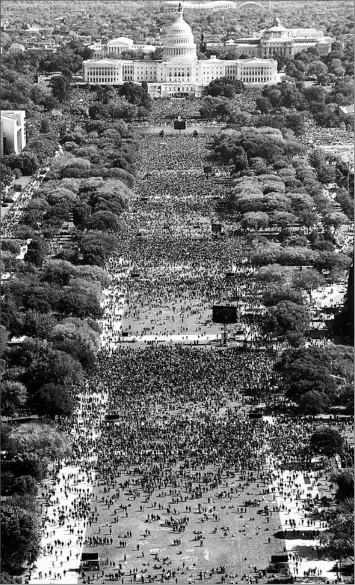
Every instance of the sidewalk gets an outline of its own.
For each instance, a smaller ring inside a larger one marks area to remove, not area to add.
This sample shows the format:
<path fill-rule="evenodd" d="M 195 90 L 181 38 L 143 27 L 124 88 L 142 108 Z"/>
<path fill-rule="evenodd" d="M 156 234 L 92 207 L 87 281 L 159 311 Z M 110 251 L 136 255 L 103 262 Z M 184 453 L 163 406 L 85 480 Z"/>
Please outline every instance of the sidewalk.
<path fill-rule="evenodd" d="M 302 577 L 305 571 L 316 569 L 316 574 L 325 577 L 333 582 L 336 578 L 336 574 L 332 571 L 335 561 L 319 560 L 315 550 L 319 543 L 318 539 L 294 536 L 292 534 L 293 529 L 290 524 L 290 519 L 296 522 L 296 530 L 301 530 L 306 534 L 316 530 L 321 531 L 325 529 L 319 521 L 313 521 L 312 525 L 306 526 L 309 519 L 306 515 L 303 505 L 309 499 L 307 496 L 314 498 L 317 494 L 322 497 L 317 485 L 317 480 L 314 471 L 306 475 L 302 472 L 296 472 L 288 470 L 284 470 L 282 476 L 283 488 L 279 479 L 275 479 L 271 487 L 275 487 L 274 498 L 280 509 L 279 515 L 282 531 L 288 531 L 289 537 L 285 536 L 285 544 L 290 560 L 290 569 L 294 576 Z M 282 505 L 286 506 L 284 510 L 281 509 Z"/>

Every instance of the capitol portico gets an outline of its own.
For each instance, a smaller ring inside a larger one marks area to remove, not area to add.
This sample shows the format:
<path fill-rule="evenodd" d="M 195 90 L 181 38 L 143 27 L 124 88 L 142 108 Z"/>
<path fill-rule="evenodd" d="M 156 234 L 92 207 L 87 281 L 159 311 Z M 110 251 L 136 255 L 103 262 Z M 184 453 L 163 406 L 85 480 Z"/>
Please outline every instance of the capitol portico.
<path fill-rule="evenodd" d="M 147 82 L 149 95 L 156 98 L 168 96 L 182 96 L 187 95 L 199 97 L 203 94 L 203 90 L 214 79 L 224 77 L 241 81 L 248 86 L 264 85 L 277 83 L 277 62 L 272 59 L 249 59 L 221 60 L 213 56 L 206 60 L 197 60 L 196 46 L 191 28 L 184 18 L 181 10 L 175 22 L 169 27 L 164 45 L 162 61 L 144 60 L 97 59 L 83 61 L 83 68 L 84 81 L 91 84 L 106 85 L 118 85 L 128 81 L 138 83 Z"/>

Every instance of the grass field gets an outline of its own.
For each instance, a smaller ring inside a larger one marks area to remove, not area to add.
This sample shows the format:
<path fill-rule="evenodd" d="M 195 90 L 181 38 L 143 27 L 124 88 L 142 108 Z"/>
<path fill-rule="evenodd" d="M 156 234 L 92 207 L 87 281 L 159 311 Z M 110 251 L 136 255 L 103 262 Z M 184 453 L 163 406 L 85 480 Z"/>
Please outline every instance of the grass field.
<path fill-rule="evenodd" d="M 113 538 L 113 544 L 85 547 L 85 552 L 98 552 L 103 564 L 107 559 L 117 567 L 120 563 L 125 572 L 124 583 L 130 583 L 129 573 L 135 571 L 147 581 L 148 575 L 160 581 L 164 571 L 176 571 L 177 583 L 187 583 L 192 578 L 199 579 L 199 574 L 224 565 L 229 576 L 240 579 L 243 575 L 252 573 L 254 565 L 259 569 L 266 569 L 273 553 L 283 551 L 284 541 L 273 536 L 279 529 L 279 516 L 277 512 L 273 512 L 268 521 L 266 515 L 256 513 L 268 504 L 272 510 L 272 495 L 266 495 L 262 501 L 262 485 L 255 482 L 242 481 L 239 473 L 224 477 L 224 486 L 237 487 L 238 493 L 228 498 L 218 496 L 224 489 L 223 487 L 205 492 L 202 498 L 173 503 L 169 488 L 155 492 L 147 503 L 145 493 L 135 496 L 121 492 L 120 504 L 128 507 L 127 515 L 123 510 L 117 514 L 118 522 L 114 522 L 114 510 L 118 508 L 118 502 L 109 507 L 100 500 L 109 496 L 108 492 L 104 493 L 104 487 L 95 487 L 92 508 L 98 507 L 99 521 L 87 529 L 86 536 L 105 536 Z M 186 516 L 190 519 L 185 531 L 178 534 L 165 524 L 165 520 L 170 518 L 179 519 Z M 117 484 L 129 480 L 138 479 L 138 476 L 122 474 L 117 480 Z M 261 501 L 258 507 L 251 506 L 244 508 L 245 500 L 255 499 Z M 148 514 L 160 515 L 160 521 L 147 522 Z M 221 575 L 214 575 L 210 580 L 211 584 L 221 582 Z M 203 537 L 202 546 L 195 538 L 197 532 L 201 532 Z M 203 517 L 203 513 L 199 511 L 198 505 L 207 509 L 207 516 Z M 119 547 L 119 541 L 125 539 L 128 545 L 124 548 Z M 113 571 L 109 565 L 104 565 L 105 574 Z M 174 539 L 181 539 L 181 545 L 177 546 L 173 544 Z M 132 537 L 124 538 L 128 531 L 132 532 Z M 191 507 L 191 512 L 186 510 L 186 506 Z M 116 487 L 109 493 L 114 494 Z M 242 505 L 243 510 L 238 509 Z"/>

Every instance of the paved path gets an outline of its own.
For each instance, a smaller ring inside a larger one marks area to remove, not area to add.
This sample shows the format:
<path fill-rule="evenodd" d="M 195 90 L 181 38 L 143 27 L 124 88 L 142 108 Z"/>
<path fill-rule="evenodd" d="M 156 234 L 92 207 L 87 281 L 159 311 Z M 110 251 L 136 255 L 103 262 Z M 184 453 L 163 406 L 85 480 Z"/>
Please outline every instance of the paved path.
<path fill-rule="evenodd" d="M 295 537 L 290 534 L 289 538 L 285 537 L 285 545 L 288 553 L 291 553 L 290 562 L 290 567 L 293 574 L 299 577 L 304 575 L 304 571 L 312 570 L 316 571 L 316 575 L 320 574 L 328 579 L 335 580 L 335 574 L 332 570 L 334 566 L 334 561 L 319 560 L 315 551 L 315 547 L 319 545 L 319 539 L 315 539 L 307 538 L 307 533 L 316 530 L 321 531 L 325 529 L 324 523 L 315 521 L 309 526 L 309 517 L 303 507 L 309 497 L 313 499 L 318 494 L 319 498 L 323 495 L 319 492 L 317 473 L 313 472 L 306 474 L 302 472 L 297 472 L 294 478 L 295 472 L 290 470 L 284 470 L 281 477 L 283 482 L 283 490 L 280 484 L 280 480 L 276 478 L 272 486 L 275 488 L 275 500 L 280 508 L 279 514 L 282 530 L 291 532 L 290 520 L 296 521 L 296 530 L 304 531 L 305 537 Z M 289 487 L 289 480 L 293 484 Z M 286 508 L 282 511 L 282 505 Z"/>

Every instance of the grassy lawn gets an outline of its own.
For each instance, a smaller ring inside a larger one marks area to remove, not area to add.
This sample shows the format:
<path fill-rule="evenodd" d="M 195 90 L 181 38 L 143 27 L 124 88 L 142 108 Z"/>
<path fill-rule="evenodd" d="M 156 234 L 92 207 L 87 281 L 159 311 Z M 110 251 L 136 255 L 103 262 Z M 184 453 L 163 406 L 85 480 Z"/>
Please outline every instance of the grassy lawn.
<path fill-rule="evenodd" d="M 117 567 L 121 563 L 126 575 L 124 582 L 130 582 L 129 572 L 136 570 L 138 574 L 143 576 L 154 575 L 161 581 L 162 570 L 178 571 L 178 583 L 185 583 L 193 576 L 198 577 L 200 572 L 216 569 L 222 565 L 226 566 L 226 573 L 231 576 L 238 575 L 239 579 L 246 573 L 251 572 L 254 565 L 259 569 L 266 569 L 273 553 L 283 551 L 283 541 L 273 536 L 279 529 L 279 516 L 277 512 L 272 513 L 269 523 L 265 514 L 256 514 L 267 504 L 272 508 L 272 495 L 266 495 L 262 501 L 262 485 L 255 482 L 242 481 L 239 474 L 229 473 L 230 477 L 225 476 L 223 483 L 230 488 L 236 486 L 238 492 L 230 497 L 218 497 L 218 493 L 224 491 L 224 486 L 205 492 L 202 498 L 173 503 L 170 489 L 155 491 L 148 502 L 145 493 L 134 496 L 122 490 L 119 501 L 110 507 L 99 500 L 116 492 L 116 487 L 104 493 L 104 486 L 95 487 L 92 508 L 96 507 L 99 518 L 86 532 L 87 537 L 94 536 L 113 538 L 113 544 L 84 547 L 85 552 L 98 552 L 101 559 L 105 572 L 109 573 L 115 569 L 103 564 L 107 559 Z M 185 531 L 178 533 L 164 523 L 172 517 L 177 520 L 188 516 L 188 523 Z M 116 486 L 126 480 L 140 479 L 135 475 L 122 474 L 116 481 Z M 260 505 L 244 507 L 245 500 L 251 500 L 255 498 L 260 501 Z M 198 509 L 198 504 L 207 509 L 208 521 Z M 203 534 L 202 544 L 194 539 L 197 531 Z M 149 514 L 159 515 L 160 520 L 147 521 Z M 216 575 L 211 579 L 212 583 L 219 583 L 222 575 Z M 126 540 L 126 548 L 120 547 L 120 540 Z M 173 543 L 174 539 L 181 539 L 181 544 L 177 546 Z M 127 507 L 127 513 L 119 509 L 120 504 Z M 131 537 L 125 538 L 128 532 L 132 533 Z M 118 515 L 114 514 L 114 509 L 118 509 Z M 243 505 L 243 511 L 237 509 Z"/>

